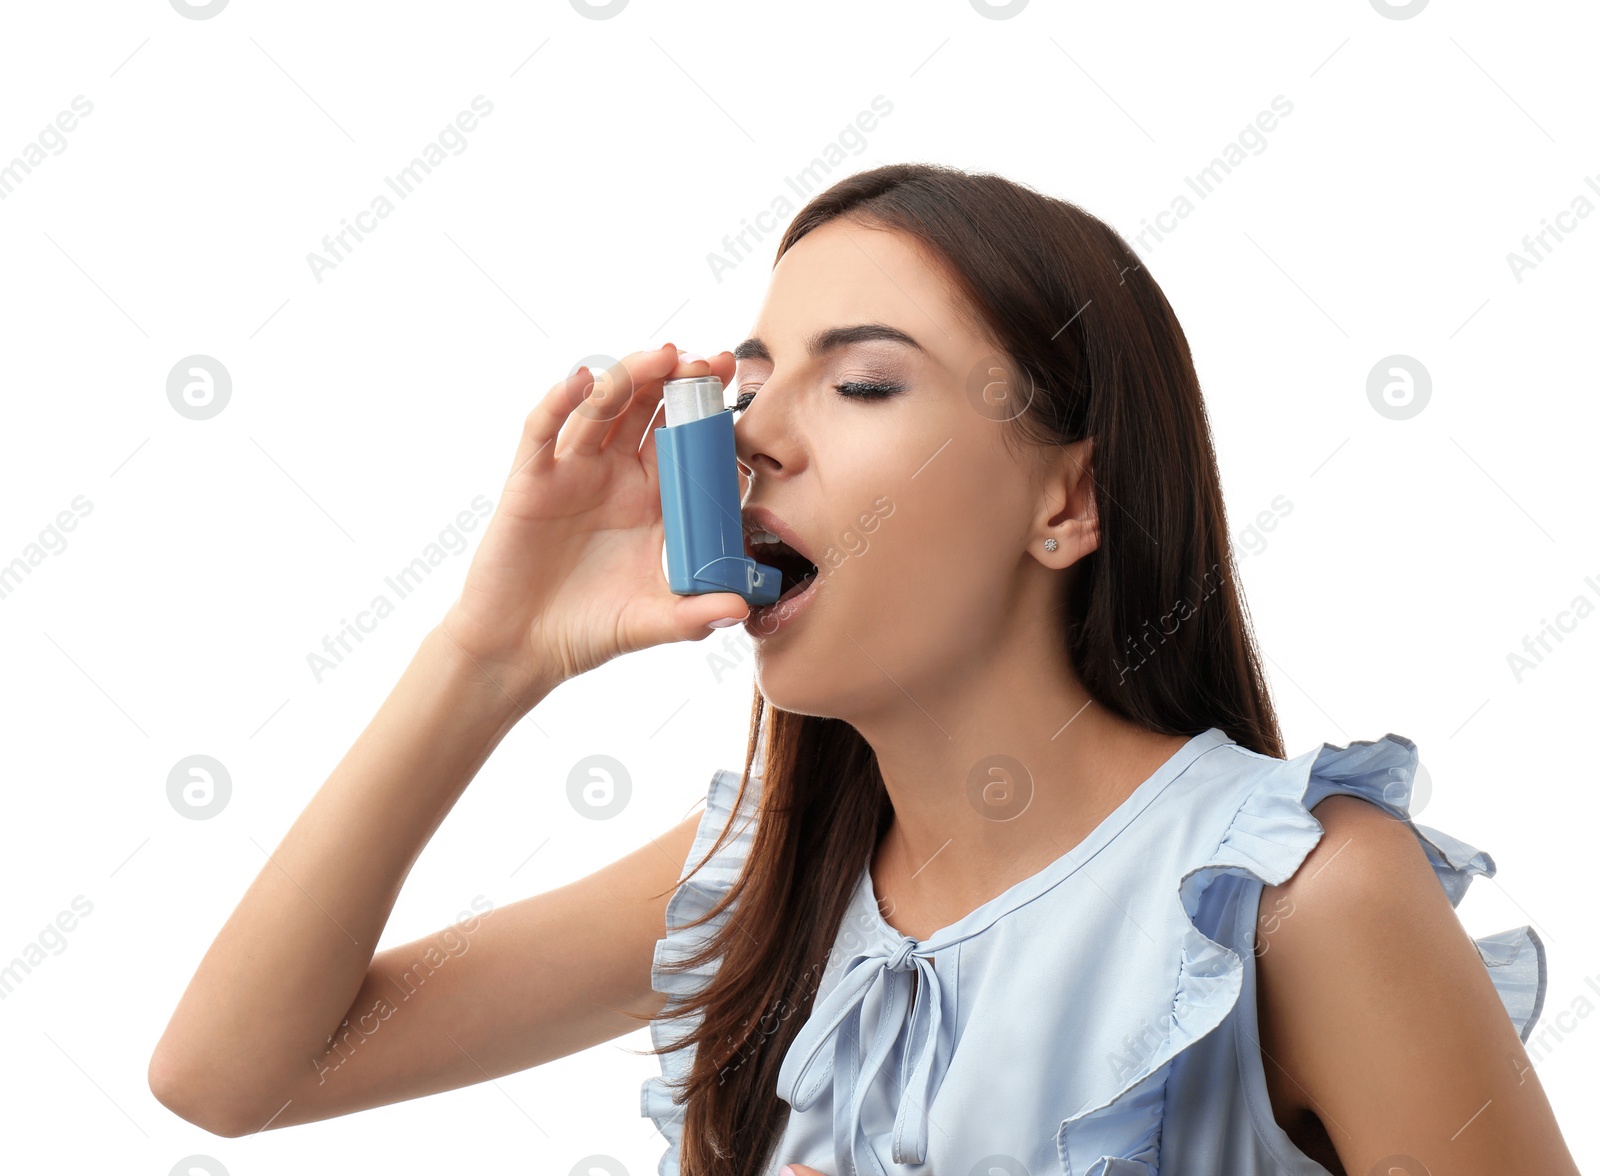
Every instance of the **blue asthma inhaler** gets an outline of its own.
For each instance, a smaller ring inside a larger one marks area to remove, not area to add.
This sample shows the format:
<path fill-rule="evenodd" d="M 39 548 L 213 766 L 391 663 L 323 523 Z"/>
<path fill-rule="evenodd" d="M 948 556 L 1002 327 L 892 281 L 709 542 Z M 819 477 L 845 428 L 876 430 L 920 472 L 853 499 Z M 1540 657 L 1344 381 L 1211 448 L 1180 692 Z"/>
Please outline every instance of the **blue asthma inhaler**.
<path fill-rule="evenodd" d="M 745 550 L 732 410 L 723 403 L 723 383 L 715 375 L 668 380 L 662 385 L 667 424 L 654 430 L 669 588 L 677 596 L 733 591 L 753 607 L 776 602 L 781 592 L 781 570 L 755 561 Z"/>

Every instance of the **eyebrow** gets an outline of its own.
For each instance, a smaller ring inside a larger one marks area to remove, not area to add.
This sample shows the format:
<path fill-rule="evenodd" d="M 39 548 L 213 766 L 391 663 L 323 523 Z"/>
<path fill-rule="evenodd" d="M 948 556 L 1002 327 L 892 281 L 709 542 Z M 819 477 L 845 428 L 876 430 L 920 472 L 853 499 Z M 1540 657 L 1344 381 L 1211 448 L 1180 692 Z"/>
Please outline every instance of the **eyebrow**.
<path fill-rule="evenodd" d="M 868 341 L 887 341 L 907 346 L 927 356 L 927 350 L 913 337 L 900 329 L 882 323 L 868 323 L 822 330 L 812 335 L 805 343 L 809 356 L 816 357 L 837 349 Z M 732 352 L 736 360 L 759 360 L 772 363 L 770 351 L 762 339 L 753 336 L 740 343 Z"/>

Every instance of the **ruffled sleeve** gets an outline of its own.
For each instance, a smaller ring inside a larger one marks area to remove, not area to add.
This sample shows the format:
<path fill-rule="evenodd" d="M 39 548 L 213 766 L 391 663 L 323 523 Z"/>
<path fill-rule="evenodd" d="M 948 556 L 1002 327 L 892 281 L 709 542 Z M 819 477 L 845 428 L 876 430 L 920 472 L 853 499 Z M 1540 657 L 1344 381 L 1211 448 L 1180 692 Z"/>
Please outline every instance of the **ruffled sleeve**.
<path fill-rule="evenodd" d="M 666 937 L 656 942 L 651 972 L 652 988 L 669 998 L 665 1005 L 669 1012 L 686 997 L 700 991 L 714 977 L 719 960 L 686 971 L 667 971 L 663 965 L 688 959 L 718 931 L 732 912 L 726 910 L 715 918 L 691 928 L 684 925 L 705 915 L 731 888 L 743 867 L 753 840 L 760 779 L 758 764 L 753 771 L 732 830 L 711 860 L 678 886 L 665 910 Z M 684 1046 L 659 1055 L 663 1075 L 646 1079 L 641 1088 L 641 1116 L 650 1117 L 669 1145 L 658 1167 L 659 1176 L 678 1176 L 683 1123 L 683 1105 L 675 1099 L 693 1066 L 694 1047 Z M 741 773 L 719 768 L 712 776 L 704 810 L 684 866 L 685 873 L 707 854 L 730 822 L 738 796 Z M 653 1045 L 659 1049 L 681 1040 L 694 1028 L 691 1018 L 678 1017 L 651 1021 L 650 1030 Z"/>
<path fill-rule="evenodd" d="M 1346 793 L 1364 797 L 1383 807 L 1395 818 L 1404 820 L 1419 840 L 1453 907 L 1458 906 L 1474 876 L 1493 878 L 1498 871 L 1491 855 L 1437 830 L 1413 822 L 1409 815 L 1418 760 L 1416 745 L 1404 737 L 1390 734 L 1375 742 L 1357 742 L 1344 749 L 1326 745 L 1313 770 L 1303 805 L 1308 811 L 1332 793 Z M 1544 945 L 1531 926 L 1525 925 L 1473 939 L 1496 990 L 1522 1041 L 1526 1042 L 1541 1013 L 1547 983 L 1547 967 Z"/>
<path fill-rule="evenodd" d="M 1413 741 L 1391 733 L 1375 741 L 1357 741 L 1344 748 L 1327 744 L 1292 761 L 1278 761 L 1241 748 L 1264 772 L 1240 803 L 1215 849 L 1182 875 L 1177 894 L 1185 915 L 1182 950 L 1170 1008 L 1150 1010 L 1165 1031 L 1149 1035 L 1143 1049 L 1118 1069 L 1118 1081 L 1063 1121 L 1056 1141 L 1065 1176 L 1157 1176 L 1169 1064 L 1217 1028 L 1233 1011 L 1244 986 L 1244 953 L 1253 951 L 1254 912 L 1238 912 L 1237 902 L 1290 878 L 1323 835 L 1322 827 L 1309 811 L 1332 793 L 1359 795 L 1408 825 L 1419 841 L 1452 906 L 1458 905 L 1474 876 L 1493 877 L 1497 867 L 1487 853 L 1410 819 L 1410 807 L 1419 755 Z M 1531 927 L 1523 926 L 1474 939 L 1491 980 L 1523 1042 L 1527 1040 L 1542 1010 L 1547 981 L 1545 948 Z M 1201 928 L 1235 942 L 1224 945 Z"/>

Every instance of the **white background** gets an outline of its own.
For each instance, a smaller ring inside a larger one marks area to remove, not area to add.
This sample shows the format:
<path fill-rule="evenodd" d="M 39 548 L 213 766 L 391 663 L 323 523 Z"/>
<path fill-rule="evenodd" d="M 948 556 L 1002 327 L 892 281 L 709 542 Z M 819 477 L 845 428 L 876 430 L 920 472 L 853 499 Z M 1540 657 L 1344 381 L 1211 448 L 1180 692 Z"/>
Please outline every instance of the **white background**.
<path fill-rule="evenodd" d="M 217 1157 L 231 1173 L 473 1169 L 562 1172 L 594 1152 L 652 1172 L 664 1145 L 637 1109 L 645 1033 L 500 1081 L 329 1122 L 223 1140 L 173 1117 L 147 1091 L 148 1056 L 205 948 L 291 822 L 363 727 L 458 589 L 469 555 L 453 555 L 319 683 L 306 658 L 481 494 L 494 501 L 533 400 L 583 359 L 672 342 L 705 355 L 735 345 L 752 327 L 785 215 L 742 261 L 724 251 L 797 177 L 881 95 L 893 108 L 828 177 L 904 159 L 991 170 L 1080 204 L 1132 239 L 1280 94 L 1294 110 L 1169 236 L 1140 250 L 1187 330 L 1208 400 L 1235 535 L 1281 494 L 1293 507 L 1240 561 L 1291 753 L 1397 732 L 1417 741 L 1433 787 L 1419 819 L 1493 853 L 1500 877 L 1476 882 L 1459 910 L 1474 935 L 1532 922 L 1552 963 L 1540 1074 L 1580 1166 L 1600 1165 L 1598 1019 L 1570 1012 L 1600 976 L 1591 893 L 1598 616 L 1587 615 L 1519 682 L 1507 657 L 1579 596 L 1600 604 L 1593 454 L 1599 416 L 1592 344 L 1600 215 L 1587 218 L 1518 282 L 1506 258 L 1600 178 L 1590 8 L 1434 2 L 1413 19 L 1385 19 L 1369 3 L 1029 5 L 1010 19 L 986 19 L 965 0 L 792 6 L 634 1 L 610 20 L 585 17 L 568 4 L 233 4 L 202 21 L 144 2 L 8 5 L 0 33 L 0 162 L 19 154 L 81 94 L 94 108 L 0 203 L 0 564 L 21 556 L 79 495 L 93 508 L 0 604 L 8 799 L 0 869 L 0 961 L 20 953 L 80 894 L 94 909 L 0 1004 L 5 1168 L 164 1173 L 192 1152 Z M 481 894 L 498 906 L 578 877 L 676 823 L 702 799 L 713 768 L 741 766 L 752 685 L 748 637 L 735 628 L 720 679 L 707 660 L 725 637 L 646 650 L 564 686 L 505 740 L 414 868 L 381 947 L 443 927 Z M 306 260 L 480 94 L 494 112 L 320 282 Z M 185 820 L 166 799 L 168 769 L 192 753 L 217 757 L 232 776 L 232 801 L 212 820 Z M 585 820 L 566 799 L 568 769 L 600 752 L 628 767 L 634 795 L 614 820 Z M 186 420 L 167 402 L 167 372 L 197 352 L 226 365 L 233 397 L 213 420 Z M 1412 420 L 1387 420 L 1366 399 L 1368 371 L 1396 352 L 1427 367 L 1433 398 Z"/>

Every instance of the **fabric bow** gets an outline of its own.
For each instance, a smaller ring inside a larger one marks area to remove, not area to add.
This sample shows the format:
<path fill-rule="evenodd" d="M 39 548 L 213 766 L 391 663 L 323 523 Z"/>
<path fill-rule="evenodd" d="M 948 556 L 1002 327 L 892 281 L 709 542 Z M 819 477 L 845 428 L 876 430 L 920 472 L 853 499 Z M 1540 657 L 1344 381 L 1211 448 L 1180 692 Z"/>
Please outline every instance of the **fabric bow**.
<path fill-rule="evenodd" d="M 917 952 L 918 941 L 906 935 L 889 953 L 868 953 L 856 957 L 798 1032 L 779 1070 L 778 1095 L 800 1112 L 814 1104 L 831 1072 L 835 1151 L 851 1160 L 851 1176 L 864 1171 L 875 1176 L 888 1176 L 867 1142 L 860 1120 L 865 1098 L 896 1042 L 906 1037 L 900 1077 L 900 1095 L 892 1139 L 892 1157 L 895 1163 L 925 1163 L 928 1139 L 928 1107 L 934 1092 L 932 1078 L 941 1027 L 941 992 L 930 955 Z M 882 987 L 879 1014 L 869 1033 L 862 1034 L 863 1007 L 869 994 Z M 831 1071 L 818 1065 L 828 1041 L 834 1042 Z M 857 1046 L 866 1041 L 866 1057 L 862 1060 Z M 915 978 L 915 1000 L 909 996 Z"/>

